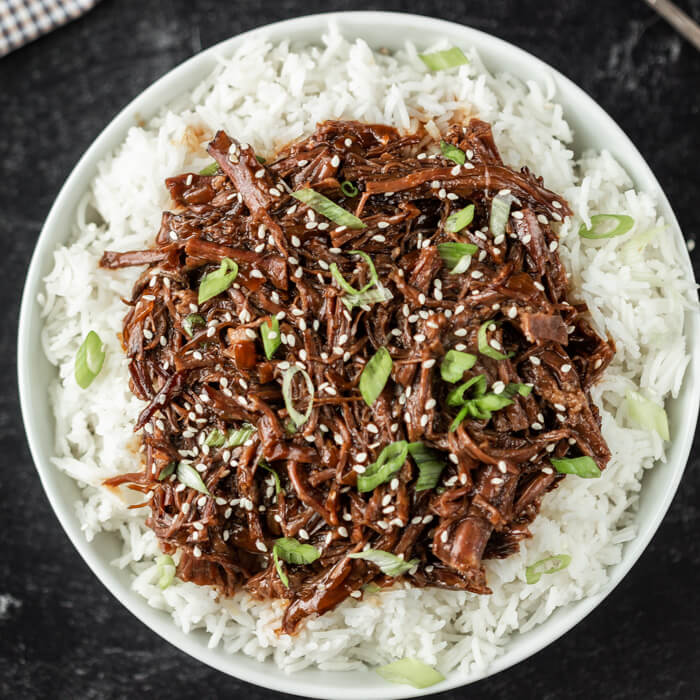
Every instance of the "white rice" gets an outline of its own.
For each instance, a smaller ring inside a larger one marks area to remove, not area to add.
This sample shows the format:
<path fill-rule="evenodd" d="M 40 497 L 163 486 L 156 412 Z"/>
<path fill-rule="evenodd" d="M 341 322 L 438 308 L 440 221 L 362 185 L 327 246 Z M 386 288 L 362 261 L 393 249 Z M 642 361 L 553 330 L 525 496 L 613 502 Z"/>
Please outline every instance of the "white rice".
<path fill-rule="evenodd" d="M 273 661 L 290 672 L 314 665 L 325 670 L 349 670 L 414 655 L 446 672 L 456 667 L 472 675 L 482 675 L 515 630 L 526 631 L 543 621 L 557 607 L 596 593 L 607 583 L 606 567 L 620 561 L 623 543 L 635 537 L 634 512 L 643 472 L 665 456 L 660 437 L 629 425 L 623 398 L 629 389 L 639 389 L 658 402 L 678 393 L 689 358 L 684 332 L 684 312 L 693 303 L 694 291 L 683 271 L 675 238 L 657 215 L 653 198 L 633 190 L 628 176 L 607 152 L 586 154 L 578 160 L 567 145 L 573 139 L 551 85 L 525 84 L 507 75 L 490 76 L 472 49 L 469 64 L 448 72 L 427 73 L 411 43 L 392 56 L 376 54 L 362 40 L 349 43 L 332 27 L 319 46 L 293 47 L 250 39 L 232 56 L 222 57 L 215 71 L 191 93 L 183 96 L 142 128 L 131 128 L 124 144 L 100 164 L 99 173 L 78 210 L 69 245 L 59 248 L 42 294 L 44 351 L 60 373 L 49 389 L 56 420 L 55 465 L 80 483 L 83 497 L 75 506 L 88 541 L 99 531 L 115 532 L 122 542 L 122 554 L 113 565 L 133 571 L 133 587 L 154 607 L 168 611 L 181 629 L 207 628 L 211 646 Z M 230 600 L 218 600 L 214 590 L 177 581 L 163 592 L 157 585 L 154 558 L 159 552 L 155 536 L 144 524 L 145 509 L 126 510 L 138 498 L 123 488 L 119 495 L 99 486 L 105 478 L 140 468 L 132 426 L 142 404 L 129 393 L 126 363 L 117 337 L 125 310 L 120 297 L 127 297 L 140 268 L 108 272 L 97 268 L 104 249 L 129 250 L 150 246 L 169 198 L 162 181 L 169 175 L 200 169 L 211 161 L 202 147 L 219 127 L 267 155 L 291 140 L 311 133 L 318 121 L 336 117 L 388 123 L 409 131 L 423 120 L 435 136 L 454 119 L 474 114 L 491 123 L 505 162 L 515 166 L 527 165 L 570 201 L 577 215 L 561 227 L 561 251 L 576 297 L 587 302 L 597 329 L 614 337 L 618 351 L 613 364 L 593 393 L 602 415 L 603 433 L 614 455 L 601 480 L 568 479 L 547 499 L 518 555 L 486 564 L 492 596 L 408 587 L 366 596 L 362 603 L 350 598 L 333 611 L 308 623 L 296 637 L 276 636 L 282 604 L 257 601 L 242 593 Z M 87 391 L 80 391 L 72 377 L 75 352 L 88 330 L 95 330 L 106 344 L 107 356 L 102 372 Z M 637 223 L 628 235 L 595 243 L 578 238 L 578 227 L 594 213 L 630 213 Z M 570 567 L 528 586 L 523 579 L 526 565 L 559 552 L 573 555 Z"/>

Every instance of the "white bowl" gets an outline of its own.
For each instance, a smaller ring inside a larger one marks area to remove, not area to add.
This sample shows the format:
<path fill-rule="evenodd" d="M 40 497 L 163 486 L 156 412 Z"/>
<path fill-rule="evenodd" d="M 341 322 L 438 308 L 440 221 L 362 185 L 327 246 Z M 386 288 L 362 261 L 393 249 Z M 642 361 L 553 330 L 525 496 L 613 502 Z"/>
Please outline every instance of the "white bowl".
<path fill-rule="evenodd" d="M 508 71 L 525 80 L 553 79 L 565 114 L 576 135 L 574 147 L 577 153 L 586 148 L 608 149 L 632 177 L 637 188 L 656 196 L 660 213 L 682 240 L 675 216 L 654 175 L 630 140 L 607 114 L 577 86 L 543 62 L 508 43 L 478 31 L 452 23 L 408 14 L 369 12 L 356 12 L 310 16 L 278 23 L 233 38 L 195 56 L 164 76 L 141 94 L 110 123 L 81 158 L 61 190 L 44 225 L 31 262 L 22 299 L 18 344 L 18 374 L 22 412 L 31 452 L 45 490 L 59 520 L 78 551 L 100 580 L 132 613 L 170 643 L 210 666 L 249 682 L 272 689 L 314 698 L 337 699 L 376 699 L 416 697 L 452 688 L 477 680 L 453 671 L 443 683 L 424 690 L 389 684 L 370 671 L 335 673 L 307 670 L 288 676 L 271 662 L 259 663 L 242 654 L 230 655 L 219 649 L 208 649 L 206 632 L 183 633 L 166 613 L 155 610 L 130 588 L 130 574 L 109 565 L 121 549 L 116 535 L 101 534 L 88 544 L 80 528 L 74 505 L 80 494 L 75 481 L 51 466 L 55 424 L 48 404 L 47 387 L 56 373 L 41 351 L 40 333 L 42 325 L 37 298 L 42 279 L 52 267 L 52 251 L 67 240 L 78 201 L 96 174 L 97 163 L 124 140 L 128 129 L 138 121 L 149 119 L 166 103 L 204 79 L 215 66 L 215 53 L 234 51 L 248 36 L 262 34 L 272 40 L 318 41 L 329 20 L 336 21 L 346 36 L 364 38 L 371 46 L 397 48 L 407 39 L 423 47 L 444 36 L 455 45 L 476 47 L 487 67 L 493 71 Z M 692 313 L 688 323 L 689 346 L 693 356 L 680 395 L 668 408 L 672 435 L 667 461 L 645 474 L 637 518 L 638 536 L 625 546 L 621 562 L 609 568 L 610 581 L 601 593 L 556 610 L 545 622 L 525 634 L 514 635 L 502 656 L 489 668 L 489 674 L 501 671 L 527 658 L 568 631 L 604 599 L 638 559 L 658 527 L 673 498 L 688 457 L 698 413 L 700 365 L 700 315 Z M 683 260 L 689 280 L 694 278 L 687 252 Z"/>

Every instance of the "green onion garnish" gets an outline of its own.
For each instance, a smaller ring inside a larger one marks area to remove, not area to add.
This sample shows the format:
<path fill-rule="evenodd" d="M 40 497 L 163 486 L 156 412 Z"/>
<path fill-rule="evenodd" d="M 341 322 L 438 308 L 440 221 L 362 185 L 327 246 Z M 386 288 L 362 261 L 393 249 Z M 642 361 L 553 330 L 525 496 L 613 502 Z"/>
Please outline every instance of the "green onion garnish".
<path fill-rule="evenodd" d="M 498 394 L 490 393 L 486 395 L 486 379 L 484 375 L 478 375 L 448 393 L 446 402 L 450 406 L 461 406 L 460 410 L 449 428 L 450 432 L 454 432 L 467 415 L 480 420 L 490 420 L 493 412 L 501 409 L 513 403 L 506 393 Z M 471 388 L 472 397 L 468 399 L 464 398 L 465 391 Z"/>
<path fill-rule="evenodd" d="M 369 561 L 379 567 L 384 575 L 395 577 L 407 572 L 419 563 L 419 559 L 414 559 L 407 561 L 391 553 L 382 550 L 368 549 L 363 551 L 349 554 L 348 557 L 354 559 L 361 559 Z"/>
<path fill-rule="evenodd" d="M 421 689 L 429 687 L 445 680 L 445 676 L 435 669 L 414 658 L 407 657 L 387 665 L 375 668 L 375 670 L 381 677 L 390 682 L 394 683 L 410 685 L 415 688 Z"/>
<path fill-rule="evenodd" d="M 342 300 L 345 306 L 351 311 L 356 306 L 363 306 L 370 305 L 374 303 L 382 303 L 391 300 L 393 296 L 390 291 L 383 286 L 380 281 L 371 257 L 363 251 L 353 250 L 349 254 L 360 255 L 369 267 L 370 280 L 360 289 L 356 289 L 345 280 L 336 263 L 331 263 L 330 270 L 332 275 L 340 287 L 346 292 L 346 296 Z"/>
<path fill-rule="evenodd" d="M 176 568 L 174 561 L 170 555 L 161 555 L 156 558 L 158 580 L 158 584 L 161 589 L 165 589 L 170 586 L 175 576 Z"/>
<path fill-rule="evenodd" d="M 266 163 L 266 159 L 263 157 L 259 155 L 256 155 L 255 157 L 259 164 L 264 164 Z"/>
<path fill-rule="evenodd" d="M 493 236 L 497 237 L 505 233 L 507 223 L 509 216 L 512 198 L 510 195 L 506 196 L 497 195 L 492 200 L 489 223 L 489 229 Z"/>
<path fill-rule="evenodd" d="M 213 429 L 206 438 L 205 443 L 207 446 L 214 447 L 220 447 L 224 445 L 226 438 L 223 432 L 217 429 Z"/>
<path fill-rule="evenodd" d="M 314 546 L 307 544 L 303 544 L 294 538 L 285 537 L 275 540 L 272 553 L 276 569 L 282 583 L 289 588 L 289 583 L 288 578 L 281 564 L 280 560 L 297 565 L 304 565 L 312 563 L 320 557 L 320 553 Z"/>
<path fill-rule="evenodd" d="M 454 350 L 449 350 L 445 355 L 440 366 L 440 370 L 442 379 L 447 382 L 454 383 L 462 379 L 464 372 L 472 368 L 476 362 L 476 356 L 465 352 Z"/>
<path fill-rule="evenodd" d="M 281 344 L 279 322 L 275 315 L 264 320 L 260 326 L 260 332 L 265 353 L 268 360 L 272 359 L 275 352 Z"/>
<path fill-rule="evenodd" d="M 83 389 L 87 388 L 101 371 L 105 357 L 105 353 L 102 342 L 98 334 L 93 331 L 89 331 L 83 342 L 76 353 L 74 373 L 77 384 Z"/>
<path fill-rule="evenodd" d="M 375 583 L 371 582 L 366 584 L 362 588 L 363 591 L 370 594 L 379 592 L 383 589 Z"/>
<path fill-rule="evenodd" d="M 209 176 L 217 173 L 219 169 L 219 164 L 215 161 L 201 170 L 199 171 L 199 175 Z"/>
<path fill-rule="evenodd" d="M 182 325 L 184 330 L 189 337 L 193 337 L 194 331 L 195 326 L 200 325 L 204 326 L 206 323 L 205 319 L 199 314 L 188 314 L 183 321 Z"/>
<path fill-rule="evenodd" d="M 626 215 L 605 214 L 591 215 L 591 226 L 589 229 L 583 223 L 579 230 L 579 236 L 588 239 L 599 239 L 610 238 L 622 235 L 626 233 L 633 227 L 635 222 L 633 218 Z"/>
<path fill-rule="evenodd" d="M 401 469 L 407 458 L 408 452 L 408 443 L 405 441 L 396 441 L 384 447 L 380 453 L 376 462 L 372 463 L 363 474 L 358 474 L 357 481 L 357 487 L 359 492 L 367 492 L 371 491 L 376 487 L 391 479 L 392 476 Z"/>
<path fill-rule="evenodd" d="M 667 415 L 664 408 L 646 398 L 639 393 L 634 391 L 629 391 L 626 396 L 627 407 L 630 418 L 640 426 L 649 430 L 655 430 L 663 440 L 668 441 L 670 437 Z"/>
<path fill-rule="evenodd" d="M 346 180 L 341 185 L 341 189 L 343 193 L 348 197 L 353 198 L 359 193 L 359 189 L 351 182 Z"/>
<path fill-rule="evenodd" d="M 520 396 L 525 397 L 529 396 L 532 391 L 532 387 L 526 384 L 518 383 L 510 383 L 505 387 L 504 393 L 508 396 L 513 396 L 518 393 Z"/>
<path fill-rule="evenodd" d="M 418 55 L 430 71 L 437 71 L 451 68 L 468 63 L 468 60 L 462 50 L 456 47 L 446 50 L 425 54 Z"/>
<path fill-rule="evenodd" d="M 486 379 L 484 375 L 478 375 L 468 380 L 464 383 L 449 392 L 446 399 L 449 406 L 461 406 L 468 400 L 464 398 L 465 391 L 473 387 L 471 394 L 473 398 L 478 398 L 482 396 L 486 393 Z"/>
<path fill-rule="evenodd" d="M 408 449 L 409 453 L 416 463 L 419 471 L 419 475 L 415 485 L 415 491 L 417 492 L 434 488 L 437 484 L 441 473 L 446 465 L 445 461 L 441 457 L 441 453 L 428 447 L 422 442 L 408 443 Z"/>
<path fill-rule="evenodd" d="M 473 244 L 454 242 L 438 243 L 438 251 L 442 259 L 450 270 L 450 274 L 461 274 L 469 267 L 471 260 L 471 256 L 477 252 L 478 248 Z"/>
<path fill-rule="evenodd" d="M 463 165 L 466 160 L 466 155 L 461 149 L 441 139 L 440 146 L 441 152 L 444 157 L 459 165 Z"/>
<path fill-rule="evenodd" d="M 199 473 L 193 468 L 189 462 L 184 461 L 180 461 L 177 467 L 177 480 L 189 487 L 205 495 L 211 496 Z"/>
<path fill-rule="evenodd" d="M 223 292 L 233 283 L 238 273 L 238 266 L 236 262 L 227 257 L 222 260 L 218 270 L 205 274 L 200 283 L 198 295 L 198 304 L 201 304 Z"/>
<path fill-rule="evenodd" d="M 493 347 L 489 342 L 487 336 L 487 331 L 494 330 L 498 324 L 493 321 L 486 321 L 480 325 L 477 337 L 478 343 L 478 351 L 482 354 L 493 359 L 498 360 L 507 359 L 512 356 L 512 353 L 506 354 L 502 353 Z"/>
<path fill-rule="evenodd" d="M 380 347 L 377 351 L 367 363 L 363 369 L 360 377 L 359 386 L 360 391 L 367 405 L 370 407 L 381 393 L 391 373 L 393 362 L 388 350 L 384 347 Z"/>
<path fill-rule="evenodd" d="M 275 494 L 278 495 L 285 490 L 282 487 L 280 478 L 277 472 L 272 468 L 263 460 L 259 461 L 259 466 L 266 471 L 272 474 L 274 479 L 275 485 Z"/>
<path fill-rule="evenodd" d="M 301 427 L 309 418 L 311 414 L 313 405 L 313 400 L 315 392 L 313 383 L 308 373 L 298 365 L 294 365 L 284 372 L 282 389 L 283 397 L 289 416 L 292 420 L 297 428 Z M 301 373 L 305 381 L 309 395 L 308 405 L 304 415 L 294 408 L 291 392 L 291 387 L 292 379 L 297 373 Z"/>
<path fill-rule="evenodd" d="M 525 571 L 525 576 L 527 584 L 534 584 L 538 582 L 543 574 L 552 574 L 564 569 L 571 563 L 571 556 L 566 554 L 561 554 L 545 558 L 527 567 Z"/>
<path fill-rule="evenodd" d="M 159 481 L 163 481 L 167 478 L 174 472 L 176 465 L 174 461 L 167 464 L 165 468 L 163 468 L 157 477 Z"/>
<path fill-rule="evenodd" d="M 583 478 L 600 478 L 601 472 L 596 463 L 590 456 L 584 456 L 575 458 L 550 458 L 551 463 L 559 473 L 573 474 Z"/>
<path fill-rule="evenodd" d="M 308 188 L 291 193 L 294 198 L 306 204 L 318 213 L 338 224 L 353 229 L 361 229 L 367 227 L 361 220 L 326 197 L 312 189 Z"/>
<path fill-rule="evenodd" d="M 248 423 L 244 423 L 242 428 L 229 430 L 224 446 L 228 448 L 242 445 L 256 432 L 256 428 L 252 425 Z"/>
<path fill-rule="evenodd" d="M 462 209 L 452 213 L 447 218 L 445 226 L 446 231 L 453 233 L 457 233 L 472 223 L 475 210 L 474 204 L 470 204 Z M 470 244 L 461 244 L 464 245 L 470 245 L 474 250 L 468 254 L 472 255 L 477 251 L 477 247 Z M 441 244 L 444 245 L 451 245 L 449 244 Z"/>

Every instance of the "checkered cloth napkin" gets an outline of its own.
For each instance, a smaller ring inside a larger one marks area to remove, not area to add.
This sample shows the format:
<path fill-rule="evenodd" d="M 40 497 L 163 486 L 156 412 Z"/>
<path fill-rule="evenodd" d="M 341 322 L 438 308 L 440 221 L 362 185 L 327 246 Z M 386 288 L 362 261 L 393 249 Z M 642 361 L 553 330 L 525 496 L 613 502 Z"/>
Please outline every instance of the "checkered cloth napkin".
<path fill-rule="evenodd" d="M 76 18 L 93 8 L 100 0 L 0 0 L 0 57 Z"/>

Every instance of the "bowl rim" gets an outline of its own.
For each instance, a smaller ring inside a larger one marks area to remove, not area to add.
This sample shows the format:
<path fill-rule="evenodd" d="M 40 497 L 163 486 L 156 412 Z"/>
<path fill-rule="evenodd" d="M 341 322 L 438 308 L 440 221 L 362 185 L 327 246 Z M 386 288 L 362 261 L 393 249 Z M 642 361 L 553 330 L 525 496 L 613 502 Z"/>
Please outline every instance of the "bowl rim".
<path fill-rule="evenodd" d="M 109 562 L 100 557 L 98 550 L 99 537 L 90 542 L 83 536 L 72 504 L 64 503 L 49 481 L 49 472 L 56 469 L 40 455 L 39 446 L 45 436 L 41 434 L 30 398 L 32 351 L 30 334 L 37 323 L 36 295 L 41 287 L 42 260 L 69 236 L 51 237 L 60 213 L 77 190 L 83 191 L 94 175 L 97 162 L 111 151 L 110 141 L 118 134 L 122 143 L 137 113 L 156 114 L 168 101 L 194 87 L 185 80 L 175 89 L 179 79 L 209 58 L 229 52 L 239 43 L 251 37 L 284 34 L 294 39 L 296 34 L 315 30 L 319 36 L 331 21 L 341 26 L 347 22 L 367 27 L 376 23 L 391 24 L 397 29 L 415 30 L 418 24 L 428 37 L 460 35 L 463 44 L 488 44 L 494 51 L 506 54 L 552 76 L 557 84 L 559 96 L 563 88 L 573 94 L 607 127 L 609 135 L 624 147 L 636 170 L 629 173 L 634 181 L 634 172 L 642 173 L 653 188 L 653 194 L 670 227 L 683 239 L 676 217 L 655 175 L 632 142 L 612 118 L 586 93 L 572 81 L 545 62 L 526 51 L 492 35 L 455 22 L 402 12 L 355 11 L 313 14 L 264 25 L 226 39 L 180 63 L 141 92 L 113 117 L 80 158 L 61 188 L 46 218 L 32 256 L 21 300 L 17 350 L 17 370 L 21 411 L 30 451 L 46 495 L 62 527 L 87 565 L 112 595 L 143 623 L 165 640 L 201 662 L 244 681 L 277 691 L 317 698 L 352 700 L 360 692 L 366 700 L 423 696 L 463 686 L 506 669 L 535 654 L 572 628 L 594 609 L 619 583 L 643 552 L 658 528 L 675 494 L 690 452 L 700 403 L 700 342 L 690 342 L 691 359 L 678 400 L 683 398 L 686 405 L 673 442 L 680 441 L 671 479 L 665 485 L 663 496 L 654 516 L 624 550 L 621 562 L 610 569 L 609 581 L 599 593 L 568 604 L 557 611 L 557 622 L 550 618 L 526 633 L 531 643 L 517 653 L 507 652 L 497 658 L 482 675 L 468 677 L 453 670 L 441 684 L 422 690 L 385 683 L 379 679 L 370 687 L 331 685 L 342 673 L 313 671 L 321 676 L 321 681 L 310 683 L 295 675 L 284 675 L 284 684 L 281 688 L 279 674 L 257 668 L 257 662 L 238 653 L 227 655 L 226 665 L 194 635 L 188 635 L 177 628 L 170 616 L 148 606 L 139 595 L 118 581 Z M 700 341 L 700 311 L 688 311 L 687 338 Z M 683 245 L 681 253 L 687 272 L 695 280 L 687 251 Z"/>

